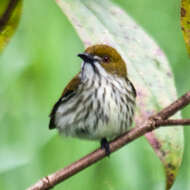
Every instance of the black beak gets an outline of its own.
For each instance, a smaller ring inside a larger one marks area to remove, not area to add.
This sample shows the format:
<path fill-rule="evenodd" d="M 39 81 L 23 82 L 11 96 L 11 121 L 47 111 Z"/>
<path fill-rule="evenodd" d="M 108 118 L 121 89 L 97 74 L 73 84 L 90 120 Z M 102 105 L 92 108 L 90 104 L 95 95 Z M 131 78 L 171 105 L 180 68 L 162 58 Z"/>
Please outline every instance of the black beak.
<path fill-rule="evenodd" d="M 92 64 L 94 63 L 94 59 L 93 56 L 87 53 L 82 53 L 77 55 L 85 62 Z"/>

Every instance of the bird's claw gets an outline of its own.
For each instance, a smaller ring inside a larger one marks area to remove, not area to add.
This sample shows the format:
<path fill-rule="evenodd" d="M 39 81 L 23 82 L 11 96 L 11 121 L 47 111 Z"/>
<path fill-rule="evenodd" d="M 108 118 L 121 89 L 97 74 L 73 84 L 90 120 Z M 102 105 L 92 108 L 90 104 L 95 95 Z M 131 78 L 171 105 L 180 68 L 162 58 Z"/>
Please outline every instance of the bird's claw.
<path fill-rule="evenodd" d="M 101 139 L 101 148 L 105 150 L 106 155 L 109 156 L 110 154 L 110 148 L 109 143 L 106 138 L 102 138 L 104 139 Z"/>

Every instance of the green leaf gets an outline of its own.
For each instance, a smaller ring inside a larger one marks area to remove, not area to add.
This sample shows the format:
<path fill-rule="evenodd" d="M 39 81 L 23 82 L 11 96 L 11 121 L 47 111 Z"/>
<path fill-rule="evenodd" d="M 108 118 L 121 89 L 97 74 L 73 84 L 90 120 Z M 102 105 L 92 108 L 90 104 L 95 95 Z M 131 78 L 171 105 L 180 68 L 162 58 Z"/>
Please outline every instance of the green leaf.
<path fill-rule="evenodd" d="M 137 108 L 135 122 L 140 125 L 144 120 L 152 114 L 158 111 L 169 104 L 176 99 L 176 91 L 173 77 L 167 58 L 159 47 L 150 36 L 146 34 L 142 28 L 129 16 L 117 6 L 108 0 L 100 1 L 102 0 L 85 0 L 81 1 L 77 0 L 73 1 L 65 0 L 56 0 L 56 1 L 73 25 L 80 37 L 86 47 L 94 44 L 101 43 L 107 44 L 113 46 L 121 53 L 127 64 L 129 77 L 137 89 Z M 172 127 L 168 128 L 164 127 L 156 130 L 146 135 L 149 142 L 162 162 L 165 169 L 166 177 L 166 189 L 170 189 L 175 180 L 183 155 L 184 144 L 183 127 Z M 177 113 L 174 118 L 181 118 L 180 113 Z"/>
<path fill-rule="evenodd" d="M 7 146 L 5 149 L 0 149 L 1 158 L 0 159 L 0 163 L 4 163 L 0 165 L 0 175 L 6 172 L 8 172 L 15 169 L 19 167 L 22 167 L 28 163 L 29 163 L 30 159 L 31 158 L 26 157 L 26 155 L 21 152 L 20 151 L 19 149 L 15 149 L 15 146 L 13 150 L 8 150 Z"/>
<path fill-rule="evenodd" d="M 8 0 L 10 1 L 1 0 L 0 5 L 0 52 L 1 52 L 9 41 L 9 40 L 14 33 L 17 27 L 18 23 L 20 19 L 21 13 L 22 4 L 22 0 Z"/>
<path fill-rule="evenodd" d="M 183 35 L 186 45 L 189 56 L 190 54 L 190 0 L 181 0 L 181 27 Z"/>

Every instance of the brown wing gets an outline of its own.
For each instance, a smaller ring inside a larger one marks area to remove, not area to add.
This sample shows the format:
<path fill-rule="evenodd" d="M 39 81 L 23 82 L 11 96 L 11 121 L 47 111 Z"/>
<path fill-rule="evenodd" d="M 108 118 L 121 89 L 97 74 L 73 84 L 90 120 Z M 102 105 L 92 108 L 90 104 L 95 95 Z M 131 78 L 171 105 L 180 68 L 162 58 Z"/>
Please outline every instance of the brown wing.
<path fill-rule="evenodd" d="M 56 127 L 55 124 L 55 114 L 60 104 L 61 104 L 67 101 L 72 97 L 75 95 L 76 89 L 77 89 L 80 82 L 80 78 L 78 73 L 69 83 L 65 88 L 63 92 L 61 97 L 60 98 L 55 104 L 53 107 L 53 108 L 50 114 L 50 118 L 49 129 L 54 129 Z"/>

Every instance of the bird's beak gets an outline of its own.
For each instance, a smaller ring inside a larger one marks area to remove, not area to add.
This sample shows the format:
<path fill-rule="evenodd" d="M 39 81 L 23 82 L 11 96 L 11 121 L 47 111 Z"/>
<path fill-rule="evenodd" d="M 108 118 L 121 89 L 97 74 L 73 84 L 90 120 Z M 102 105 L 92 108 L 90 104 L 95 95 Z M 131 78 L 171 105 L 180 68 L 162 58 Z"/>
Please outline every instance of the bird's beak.
<path fill-rule="evenodd" d="M 93 56 L 87 53 L 82 53 L 77 55 L 85 62 L 92 64 L 94 63 L 94 59 Z"/>

